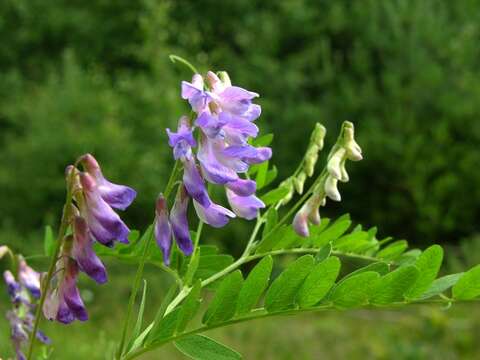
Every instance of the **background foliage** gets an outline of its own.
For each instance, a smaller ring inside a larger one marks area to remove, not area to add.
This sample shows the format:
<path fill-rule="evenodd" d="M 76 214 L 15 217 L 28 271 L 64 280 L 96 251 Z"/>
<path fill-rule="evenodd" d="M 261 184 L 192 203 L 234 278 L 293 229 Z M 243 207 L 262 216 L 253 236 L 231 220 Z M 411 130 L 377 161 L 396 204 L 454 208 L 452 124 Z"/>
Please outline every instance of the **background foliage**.
<path fill-rule="evenodd" d="M 164 184 L 172 160 L 163 128 L 173 126 L 186 107 L 179 99 L 179 80 L 189 78 L 190 73 L 169 63 L 167 54 L 178 53 L 204 69 L 227 69 L 235 83 L 260 93 L 263 112 L 260 122 L 263 132 L 274 132 L 274 161 L 282 175 L 289 175 L 300 159 L 313 124 L 320 120 L 328 129 L 331 144 L 343 119 L 356 123 L 359 144 L 364 148 L 365 160 L 350 167 L 352 182 L 342 187 L 343 202 L 338 207 L 330 204 L 326 212 L 333 217 L 348 211 L 356 222 L 380 228 L 380 234 L 404 237 L 422 248 L 434 242 L 455 245 L 463 238 L 462 246 L 453 248 L 449 266 L 457 269 L 479 261 L 480 175 L 480 119 L 480 75 L 479 69 L 480 1 L 474 0 L 449 2 L 429 0 L 347 1 L 289 0 L 273 1 L 239 0 L 232 1 L 92 0 L 87 2 L 59 0 L 5 0 L 0 3 L 0 165 L 0 241 L 26 252 L 40 247 L 43 224 L 56 224 L 63 200 L 63 170 L 79 153 L 94 152 L 110 178 L 135 187 L 140 196 L 125 217 L 134 229 L 151 221 L 153 199 Z M 234 250 L 243 239 L 242 223 L 229 226 L 222 243 Z M 468 345 L 454 349 L 452 357 L 471 354 Z M 211 232 L 219 242 L 219 232 Z"/>

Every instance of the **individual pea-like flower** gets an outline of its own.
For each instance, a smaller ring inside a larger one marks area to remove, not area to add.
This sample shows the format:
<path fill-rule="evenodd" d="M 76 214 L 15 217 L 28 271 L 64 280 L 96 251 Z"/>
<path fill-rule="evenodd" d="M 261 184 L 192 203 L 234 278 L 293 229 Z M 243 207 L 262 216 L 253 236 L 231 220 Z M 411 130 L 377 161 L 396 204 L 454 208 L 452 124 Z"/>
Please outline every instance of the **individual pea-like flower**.
<path fill-rule="evenodd" d="M 172 243 L 172 238 L 174 238 L 179 249 L 186 255 L 191 255 L 193 250 L 193 246 L 189 231 L 187 214 L 189 199 L 186 188 L 180 184 L 173 207 L 169 216 L 166 198 L 161 193 L 158 197 L 156 203 L 156 212 L 154 228 L 155 237 L 157 244 L 162 251 L 164 264 L 168 266 L 170 263 L 170 258 Z"/>
<path fill-rule="evenodd" d="M 309 237 L 309 222 L 315 225 L 319 225 L 321 221 L 320 217 L 319 208 L 324 203 L 325 199 L 321 194 L 316 193 L 311 196 L 305 203 L 296 214 L 293 221 L 293 227 L 296 233 L 304 237 Z"/>
<path fill-rule="evenodd" d="M 201 204 L 194 200 L 194 207 L 198 216 L 203 222 L 208 224 L 214 227 L 219 228 L 224 226 L 228 223 L 230 218 L 234 218 L 236 216 L 233 212 L 222 206 L 214 203 L 207 207 L 202 206 Z"/>
<path fill-rule="evenodd" d="M 93 245 L 94 241 L 88 227 L 85 219 L 79 216 L 75 216 L 73 223 L 73 234 L 72 257 L 77 261 L 79 269 L 85 273 L 100 284 L 107 282 L 107 273 L 104 265 L 93 250 Z"/>
<path fill-rule="evenodd" d="M 90 154 L 85 154 L 80 158 L 80 162 L 84 165 L 86 171 L 94 180 L 96 184 L 97 190 L 101 198 L 111 207 L 121 210 L 125 210 L 132 203 L 136 196 L 136 191 L 129 187 L 124 185 L 120 185 L 112 183 L 106 180 L 96 159 Z"/>
<path fill-rule="evenodd" d="M 40 282 L 40 274 L 27 265 L 26 261 L 24 259 L 20 259 L 19 263 L 19 267 L 18 274 L 20 283 L 24 286 L 29 290 L 33 297 L 40 298 L 41 293 Z"/>
<path fill-rule="evenodd" d="M 228 201 L 232 209 L 236 215 L 247 220 L 251 220 L 257 217 L 258 210 L 265 207 L 265 204 L 258 198 L 254 195 L 243 196 L 239 195 L 234 191 L 227 189 L 226 192 Z"/>
<path fill-rule="evenodd" d="M 35 302 L 39 295 L 39 280 L 40 276 L 37 272 L 27 265 L 26 261 L 20 256 L 18 258 L 19 262 L 17 280 L 11 271 L 6 270 L 3 275 L 12 304 L 12 309 L 7 311 L 6 317 L 10 325 L 11 333 L 11 338 L 16 354 L 17 360 L 24 360 L 25 358 L 22 349 L 29 339 L 29 335 L 32 331 L 33 327 L 34 317 L 33 312 L 36 306 Z M 51 343 L 50 339 L 41 331 L 37 331 L 36 336 L 38 340 L 47 345 Z"/>
<path fill-rule="evenodd" d="M 166 265 L 170 265 L 170 257 L 172 242 L 172 232 L 171 227 L 168 216 L 168 211 L 167 202 L 163 194 L 159 194 L 156 203 L 156 212 L 154 228 L 155 238 L 158 245 L 162 251 L 163 256 L 163 260 Z"/>
<path fill-rule="evenodd" d="M 56 285 L 49 288 L 43 308 L 43 312 L 46 318 L 50 320 L 55 320 L 64 324 L 68 324 L 72 322 L 76 319 L 83 321 L 88 320 L 88 314 L 84 304 L 80 296 L 79 290 L 77 286 L 77 280 L 79 271 L 79 267 L 77 263 L 71 256 L 72 238 L 67 238 L 64 242 L 63 253 L 57 265 L 55 279 Z"/>
<path fill-rule="evenodd" d="M 107 246 L 113 246 L 115 240 L 117 240 L 123 243 L 128 243 L 128 237 L 130 230 L 112 208 L 102 197 L 94 179 L 90 174 L 81 172 L 80 175 L 80 182 L 82 186 L 84 198 L 85 201 L 80 205 L 80 211 L 82 215 L 86 220 L 89 228 L 92 234 L 97 241 Z"/>

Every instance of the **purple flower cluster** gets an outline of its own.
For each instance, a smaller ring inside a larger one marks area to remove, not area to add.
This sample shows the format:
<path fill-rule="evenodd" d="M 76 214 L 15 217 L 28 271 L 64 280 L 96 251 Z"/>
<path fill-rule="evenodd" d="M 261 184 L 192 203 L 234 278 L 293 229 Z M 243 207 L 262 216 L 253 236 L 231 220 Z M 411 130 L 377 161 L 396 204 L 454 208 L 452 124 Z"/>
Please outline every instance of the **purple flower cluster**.
<path fill-rule="evenodd" d="M 55 320 L 67 324 L 77 319 L 83 321 L 89 318 L 76 284 L 79 271 L 82 271 L 98 283 L 103 285 L 107 280 L 107 275 L 105 267 L 94 251 L 92 244 L 96 241 L 110 248 L 117 241 L 128 244 L 129 229 L 113 209 L 124 210 L 131 204 L 136 196 L 136 192 L 129 187 L 112 183 L 105 179 L 98 163 L 92 155 L 86 154 L 79 159 L 85 171 L 81 171 L 73 166 L 69 166 L 66 171 L 67 185 L 72 195 L 73 202 L 70 209 L 66 210 L 72 234 L 65 237 L 62 247 L 61 255 L 57 263 L 57 271 L 52 284 L 49 288 L 43 310 L 46 317 L 51 320 Z"/>
<path fill-rule="evenodd" d="M 166 201 L 161 195 L 157 202 L 157 213 L 155 233 L 157 241 L 164 254 L 164 260 L 167 265 L 173 236 L 181 249 L 187 255 L 192 252 L 192 244 L 189 234 L 186 214 L 190 197 L 198 217 L 205 223 L 215 227 L 223 227 L 236 216 L 250 220 L 256 217 L 260 208 L 266 207 L 255 195 L 256 187 L 255 181 L 240 177 L 248 171 L 250 165 L 262 163 L 270 158 L 272 154 L 271 149 L 266 147 L 255 147 L 249 144 L 249 139 L 257 136 L 259 131 L 254 122 L 261 114 L 261 106 L 252 102 L 258 94 L 233 85 L 225 71 L 218 74 L 209 71 L 204 79 L 201 75 L 195 74 L 191 82 L 182 82 L 182 98 L 188 101 L 195 115 L 192 120 L 194 127 L 187 116 L 181 116 L 176 133 L 167 128 L 169 144 L 173 149 L 174 158 L 183 164 L 183 184 L 180 189 L 169 217 Z M 233 211 L 213 202 L 207 191 L 206 182 L 224 186 L 228 202 Z M 194 136 L 195 128 L 199 129 L 197 141 Z M 193 148 L 199 148 L 195 154 Z"/>
<path fill-rule="evenodd" d="M 40 274 L 27 265 L 26 261 L 20 257 L 18 267 L 18 273 L 17 280 L 10 270 L 5 271 L 3 275 L 12 304 L 13 308 L 7 312 L 6 317 L 10 324 L 11 332 L 11 337 L 15 350 L 17 359 L 21 360 L 25 359 L 22 349 L 23 345 L 27 343 L 29 339 L 29 335 L 33 328 L 34 318 L 35 300 L 40 297 Z M 36 335 L 37 339 L 45 344 L 50 344 L 50 339 L 39 330 Z"/>

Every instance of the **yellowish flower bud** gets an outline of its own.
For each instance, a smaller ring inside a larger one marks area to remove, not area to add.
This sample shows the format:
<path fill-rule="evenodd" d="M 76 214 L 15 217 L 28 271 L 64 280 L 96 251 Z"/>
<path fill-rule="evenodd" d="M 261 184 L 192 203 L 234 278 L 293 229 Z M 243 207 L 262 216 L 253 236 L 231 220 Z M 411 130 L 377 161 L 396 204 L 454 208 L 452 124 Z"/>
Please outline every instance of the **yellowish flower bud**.
<path fill-rule="evenodd" d="M 306 175 L 305 172 L 301 172 L 294 180 L 294 187 L 298 194 L 302 194 L 304 189 L 304 184 L 306 179 Z"/>
<path fill-rule="evenodd" d="M 317 145 L 313 144 L 314 145 L 311 145 L 307 152 L 305 156 L 305 167 L 304 167 L 306 174 L 310 177 L 314 174 L 314 170 L 316 163 L 318 159 L 318 154 L 319 148 Z"/>
<path fill-rule="evenodd" d="M 341 179 L 342 177 L 341 163 L 344 161 L 344 157 L 346 153 L 346 151 L 343 147 L 339 147 L 334 153 L 329 160 L 327 165 L 327 169 L 330 175 L 336 178 L 337 179 Z"/>

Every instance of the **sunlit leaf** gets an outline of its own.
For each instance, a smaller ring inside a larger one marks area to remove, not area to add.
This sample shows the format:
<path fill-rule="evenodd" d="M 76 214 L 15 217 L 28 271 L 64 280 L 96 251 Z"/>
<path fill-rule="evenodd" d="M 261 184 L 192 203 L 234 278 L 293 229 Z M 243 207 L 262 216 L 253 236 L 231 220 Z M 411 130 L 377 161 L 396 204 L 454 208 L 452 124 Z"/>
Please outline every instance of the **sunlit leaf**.
<path fill-rule="evenodd" d="M 453 287 L 452 291 L 454 299 L 463 300 L 469 300 L 480 296 L 480 265 L 478 265 L 463 274 L 458 281 Z"/>
<path fill-rule="evenodd" d="M 392 272 L 385 275 L 377 282 L 373 289 L 372 296 L 370 300 L 373 304 L 383 305 L 404 300 L 404 295 L 412 286 L 418 277 L 419 275 L 419 271 L 415 266 L 411 265 L 402 267 L 401 267 Z"/>
<path fill-rule="evenodd" d="M 177 349 L 185 355 L 194 360 L 239 360 L 243 358 L 239 353 L 224 345 L 210 338 L 203 335 L 192 335 L 178 340 L 174 342 Z"/>
<path fill-rule="evenodd" d="M 418 258 L 415 263 L 415 265 L 419 271 L 419 275 L 415 282 L 405 295 L 407 298 L 414 299 L 419 297 L 427 290 L 436 278 L 440 269 L 443 258 L 443 249 L 438 245 L 432 245 L 423 252 Z"/>

